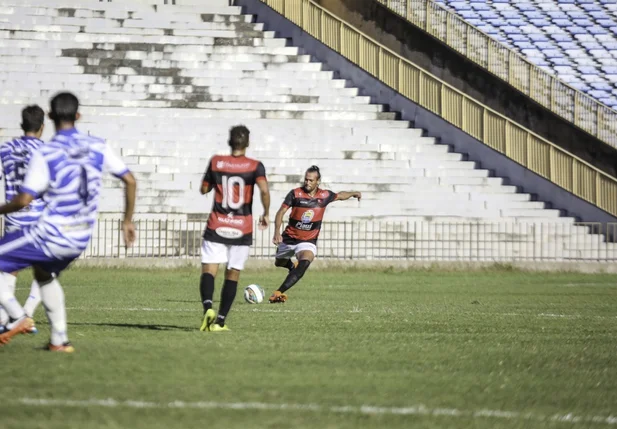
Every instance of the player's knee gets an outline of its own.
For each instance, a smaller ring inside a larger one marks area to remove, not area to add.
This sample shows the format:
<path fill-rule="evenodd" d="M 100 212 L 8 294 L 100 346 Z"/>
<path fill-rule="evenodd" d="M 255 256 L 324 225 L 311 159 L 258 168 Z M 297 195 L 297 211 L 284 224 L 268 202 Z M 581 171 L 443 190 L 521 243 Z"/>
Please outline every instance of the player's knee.
<path fill-rule="evenodd" d="M 274 263 L 276 267 L 285 267 L 287 263 L 287 260 L 285 259 L 275 259 L 275 261 Z"/>
<path fill-rule="evenodd" d="M 298 264 L 294 271 L 298 277 L 298 278 L 302 278 L 311 263 L 311 261 L 307 260 L 302 260 L 298 261 Z"/>

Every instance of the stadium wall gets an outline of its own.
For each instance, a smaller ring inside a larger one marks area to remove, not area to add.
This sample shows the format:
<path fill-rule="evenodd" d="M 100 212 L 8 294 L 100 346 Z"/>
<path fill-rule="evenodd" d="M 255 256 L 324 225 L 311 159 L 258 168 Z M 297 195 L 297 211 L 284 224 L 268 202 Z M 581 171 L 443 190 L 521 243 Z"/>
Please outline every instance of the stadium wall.
<path fill-rule="evenodd" d="M 310 55 L 334 71 L 335 77 L 345 79 L 360 90 L 361 95 L 370 96 L 373 103 L 383 104 L 392 110 L 400 113 L 400 119 L 412 122 L 414 126 L 427 130 L 428 134 L 453 147 L 456 152 L 467 154 L 470 160 L 478 163 L 481 168 L 488 169 L 496 176 L 505 178 L 508 184 L 517 186 L 521 192 L 530 193 L 539 200 L 550 204 L 552 208 L 561 210 L 565 215 L 574 217 L 583 222 L 596 222 L 600 223 L 617 222 L 616 218 L 603 210 L 579 198 L 482 143 L 441 118 L 404 97 L 334 51 L 270 8 L 259 0 L 236 0 L 235 4 L 243 7 L 243 12 L 255 15 L 258 22 L 265 24 L 265 30 L 276 31 L 278 37 L 287 38 L 291 44 L 302 48 L 305 53 Z"/>
<path fill-rule="evenodd" d="M 516 122 L 554 143 L 612 176 L 617 177 L 617 150 L 587 133 L 539 104 L 516 89 L 448 46 L 428 34 L 374 0 L 314 0 L 320 5 L 388 48 L 408 59 L 451 85 Z"/>

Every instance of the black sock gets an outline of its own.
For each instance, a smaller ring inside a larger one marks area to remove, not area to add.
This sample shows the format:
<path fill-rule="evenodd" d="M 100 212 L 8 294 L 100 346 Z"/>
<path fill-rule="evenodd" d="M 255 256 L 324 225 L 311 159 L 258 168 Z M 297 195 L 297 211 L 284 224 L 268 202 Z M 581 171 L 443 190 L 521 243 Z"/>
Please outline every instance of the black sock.
<path fill-rule="evenodd" d="M 202 273 L 200 281 L 200 288 L 201 298 L 204 310 L 204 314 L 208 310 L 212 308 L 213 295 L 214 291 L 214 283 L 215 279 L 211 274 L 207 273 Z"/>
<path fill-rule="evenodd" d="M 292 259 L 288 259 L 286 264 L 285 267 L 286 268 L 290 271 L 294 269 L 295 268 L 295 264 L 290 260 Z"/>
<path fill-rule="evenodd" d="M 221 303 L 219 308 L 219 312 L 215 323 L 224 327 L 226 318 L 231 308 L 236 295 L 238 281 L 225 280 L 221 294 Z"/>
<path fill-rule="evenodd" d="M 298 265 L 295 269 L 291 270 L 283 283 L 278 290 L 282 293 L 284 293 L 294 285 L 301 279 L 308 268 L 311 262 L 307 260 L 298 260 Z"/>

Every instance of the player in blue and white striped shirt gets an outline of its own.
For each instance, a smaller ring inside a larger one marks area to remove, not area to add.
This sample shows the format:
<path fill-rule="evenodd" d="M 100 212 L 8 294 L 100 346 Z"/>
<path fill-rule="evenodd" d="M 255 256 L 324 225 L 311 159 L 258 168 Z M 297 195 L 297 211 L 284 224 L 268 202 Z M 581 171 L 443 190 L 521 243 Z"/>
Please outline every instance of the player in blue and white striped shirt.
<path fill-rule="evenodd" d="M 51 100 L 50 118 L 54 121 L 57 133 L 50 141 L 33 152 L 26 176 L 18 194 L 10 203 L 0 207 L 0 214 L 7 214 L 20 210 L 41 196 L 45 203 L 44 211 L 36 224 L 6 235 L 0 241 L 0 302 L 15 322 L 9 325 L 9 330 L 0 336 L 0 343 L 7 343 L 14 335 L 24 332 L 32 326 L 32 321 L 17 302 L 9 287 L 9 273 L 31 266 L 35 268 L 35 276 L 41 287 L 41 295 L 51 326 L 51 338 L 48 347 L 51 351 L 71 352 L 75 350 L 68 341 L 64 292 L 56 277 L 87 248 L 96 221 L 104 171 L 109 171 L 125 183 L 125 214 L 122 226 L 124 239 L 127 246 L 132 245 L 135 239 L 135 231 L 132 219 L 134 209 L 136 184 L 134 177 L 121 160 L 102 139 L 83 134 L 75 129 L 75 123 L 79 118 L 77 97 L 69 93 L 60 93 Z"/>
<path fill-rule="evenodd" d="M 37 105 L 32 105 L 22 109 L 22 120 L 21 127 L 24 132 L 23 137 L 16 138 L 0 146 L 0 164 L 4 173 L 5 193 L 5 201 L 10 201 L 17 196 L 22 183 L 33 151 L 39 148 L 44 142 L 40 140 L 44 127 L 44 110 Z M 25 208 L 17 212 L 5 216 L 5 234 L 36 223 L 41 215 L 45 205 L 43 199 L 36 199 Z M 33 280 L 30 293 L 24 307 L 27 317 L 32 317 L 36 308 L 40 302 L 40 291 L 37 281 Z M 0 306 L 0 330 L 9 322 L 9 317 L 4 309 Z M 16 273 L 13 273 L 11 289 L 15 289 Z M 30 332 L 37 332 L 34 326 Z"/>

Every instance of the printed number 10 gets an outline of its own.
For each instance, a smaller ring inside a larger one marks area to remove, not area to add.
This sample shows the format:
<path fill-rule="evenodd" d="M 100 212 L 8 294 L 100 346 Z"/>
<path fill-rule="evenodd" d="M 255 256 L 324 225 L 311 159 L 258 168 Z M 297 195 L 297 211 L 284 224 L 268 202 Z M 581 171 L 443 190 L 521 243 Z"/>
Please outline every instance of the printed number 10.
<path fill-rule="evenodd" d="M 245 202 L 244 194 L 245 186 L 245 182 L 243 178 L 238 176 L 230 176 L 232 177 L 222 176 L 222 182 L 223 196 L 222 205 L 224 209 L 229 209 L 236 210 L 241 208 Z M 237 199 L 236 198 L 235 186 L 238 186 Z"/>

